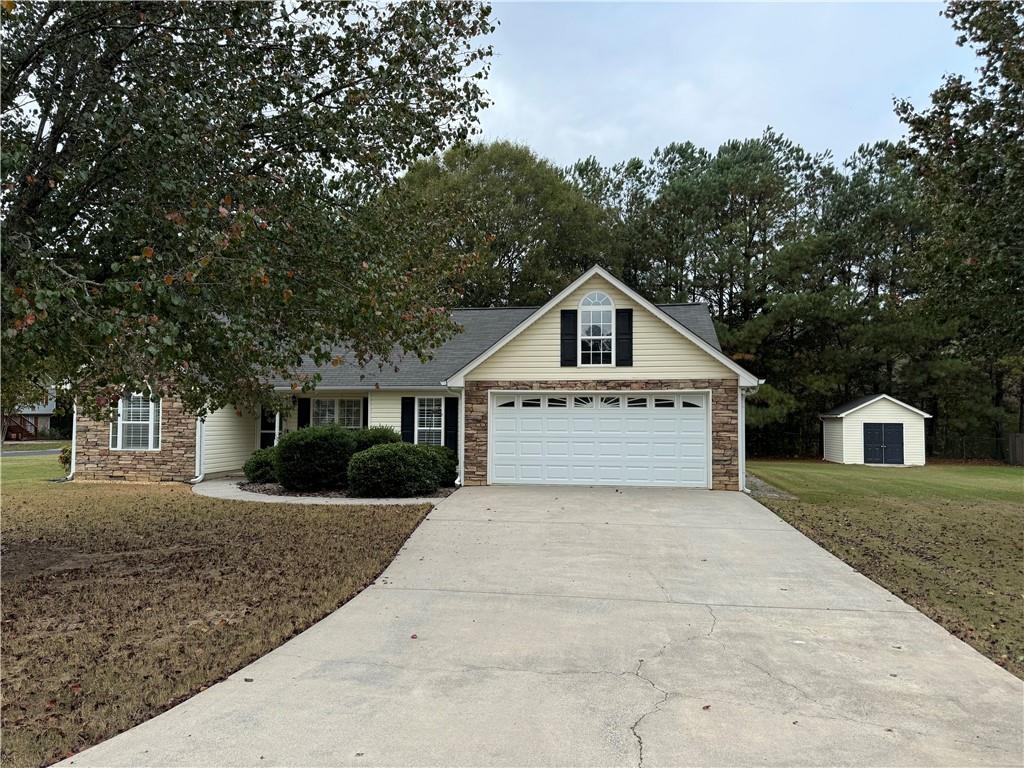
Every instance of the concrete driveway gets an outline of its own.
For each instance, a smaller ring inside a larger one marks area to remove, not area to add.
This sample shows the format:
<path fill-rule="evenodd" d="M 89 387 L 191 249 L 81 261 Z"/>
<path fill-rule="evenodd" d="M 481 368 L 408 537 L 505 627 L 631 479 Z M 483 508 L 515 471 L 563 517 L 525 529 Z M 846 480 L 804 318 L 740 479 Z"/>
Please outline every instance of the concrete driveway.
<path fill-rule="evenodd" d="M 379 581 L 315 627 L 226 680 L 155 719 L 67 761 L 75 765 L 467 765 L 499 766 L 568 765 L 1022 765 L 1022 684 L 916 611 L 837 560 L 743 494 L 659 489 L 521 488 L 465 488 L 438 505 Z"/>

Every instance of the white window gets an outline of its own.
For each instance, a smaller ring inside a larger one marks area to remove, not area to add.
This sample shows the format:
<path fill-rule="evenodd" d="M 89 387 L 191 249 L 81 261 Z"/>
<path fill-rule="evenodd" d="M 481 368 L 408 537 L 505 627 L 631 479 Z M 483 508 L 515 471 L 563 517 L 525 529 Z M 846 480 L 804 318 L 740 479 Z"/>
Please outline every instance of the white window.
<path fill-rule="evenodd" d="M 116 450 L 159 450 L 160 446 L 161 403 L 160 399 L 151 400 L 140 394 L 133 394 L 119 401 L 117 419 L 111 422 L 110 448 Z"/>
<path fill-rule="evenodd" d="M 515 396 L 499 396 L 496 400 L 496 407 L 503 408 L 514 408 L 516 404 Z"/>
<path fill-rule="evenodd" d="M 594 400 L 593 396 L 573 396 L 573 408 L 590 408 L 594 407 Z"/>
<path fill-rule="evenodd" d="M 567 398 L 562 396 L 550 396 L 546 398 L 546 403 L 548 408 L 567 408 Z"/>
<path fill-rule="evenodd" d="M 311 423 L 315 426 L 338 424 L 340 427 L 357 429 L 362 427 L 362 398 L 349 398 L 345 399 L 313 399 Z"/>
<path fill-rule="evenodd" d="M 603 292 L 591 292 L 582 299 L 579 309 L 579 365 L 584 366 L 612 365 L 614 349 L 614 308 L 612 300 Z"/>
<path fill-rule="evenodd" d="M 526 408 L 537 408 L 541 407 L 541 397 L 523 397 L 521 401 L 521 407 Z"/>
<path fill-rule="evenodd" d="M 440 397 L 417 397 L 416 404 L 415 435 L 414 440 L 416 444 L 443 445 L 443 429 L 444 399 Z"/>
<path fill-rule="evenodd" d="M 343 399 L 338 401 L 338 422 L 340 426 L 353 429 L 359 429 L 362 425 L 362 399 Z"/>
<path fill-rule="evenodd" d="M 600 406 L 603 408 L 617 408 L 621 407 L 621 396 L 602 396 L 600 399 Z"/>
<path fill-rule="evenodd" d="M 648 407 L 648 399 L 645 395 L 641 397 L 627 397 L 627 408 L 644 408 Z"/>
<path fill-rule="evenodd" d="M 336 419 L 336 401 L 332 399 L 318 399 L 313 400 L 312 415 L 312 422 L 314 426 L 326 425 L 335 423 Z"/>

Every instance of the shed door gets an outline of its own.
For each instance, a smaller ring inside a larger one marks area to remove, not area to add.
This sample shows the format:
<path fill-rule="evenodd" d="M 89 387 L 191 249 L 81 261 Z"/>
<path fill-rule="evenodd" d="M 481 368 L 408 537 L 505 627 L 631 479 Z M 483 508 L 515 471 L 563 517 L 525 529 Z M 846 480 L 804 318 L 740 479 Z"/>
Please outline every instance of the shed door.
<path fill-rule="evenodd" d="M 869 464 L 895 464 L 900 465 L 904 464 L 903 433 L 903 423 L 864 423 L 864 463 Z"/>
<path fill-rule="evenodd" d="M 491 401 L 491 483 L 685 486 L 703 488 L 709 487 L 708 443 L 708 399 L 705 393 L 621 393 L 532 391 L 520 394 L 494 394 Z"/>
<path fill-rule="evenodd" d="M 904 463 L 903 434 L 903 423 L 888 423 L 883 425 L 883 462 L 887 464 L 897 464 L 901 465 Z"/>
<path fill-rule="evenodd" d="M 864 423 L 863 427 L 864 435 L 864 464 L 880 464 L 884 463 L 883 445 L 884 439 L 884 425 L 877 423 Z"/>

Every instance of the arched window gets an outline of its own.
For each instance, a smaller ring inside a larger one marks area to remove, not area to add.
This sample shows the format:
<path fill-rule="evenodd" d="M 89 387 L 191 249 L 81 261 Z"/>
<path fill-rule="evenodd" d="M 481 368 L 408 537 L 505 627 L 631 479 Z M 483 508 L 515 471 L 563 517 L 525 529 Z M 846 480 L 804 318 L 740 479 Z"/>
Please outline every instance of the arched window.
<path fill-rule="evenodd" d="M 584 366 L 612 365 L 614 358 L 614 306 L 610 297 L 602 292 L 596 291 L 587 294 L 579 304 L 579 365 Z"/>

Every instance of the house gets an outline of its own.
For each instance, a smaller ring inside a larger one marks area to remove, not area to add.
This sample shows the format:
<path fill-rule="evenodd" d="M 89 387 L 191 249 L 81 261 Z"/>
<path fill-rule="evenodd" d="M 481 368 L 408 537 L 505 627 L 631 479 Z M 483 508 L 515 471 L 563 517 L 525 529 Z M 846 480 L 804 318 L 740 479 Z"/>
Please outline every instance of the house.
<path fill-rule="evenodd" d="M 56 410 L 56 391 L 55 387 L 49 387 L 45 401 L 32 405 L 18 408 L 14 413 L 5 419 L 3 440 L 37 439 L 47 434 L 51 427 L 51 420 Z"/>
<path fill-rule="evenodd" d="M 303 365 L 295 374 L 321 374 L 316 392 L 294 396 L 290 411 L 237 414 L 234 408 L 224 408 L 200 420 L 190 417 L 172 397 L 153 403 L 138 395 L 122 400 L 115 423 L 76 419 L 72 473 L 81 479 L 186 480 L 237 472 L 255 447 L 273 445 L 281 434 L 312 424 L 393 426 L 409 442 L 449 445 L 458 452 L 462 484 L 595 484 L 673 486 L 741 490 L 744 467 L 744 399 L 761 382 L 722 352 L 705 304 L 654 305 L 600 267 L 593 267 L 540 308 L 461 309 L 452 313 L 463 331 L 436 349 L 426 364 L 411 356 L 389 369 Z M 291 381 L 274 382 L 282 392 L 292 392 Z"/>
<path fill-rule="evenodd" d="M 925 433 L 924 420 L 932 416 L 886 394 L 867 396 L 845 403 L 822 414 L 824 460 L 847 464 L 925 465 Z"/>

